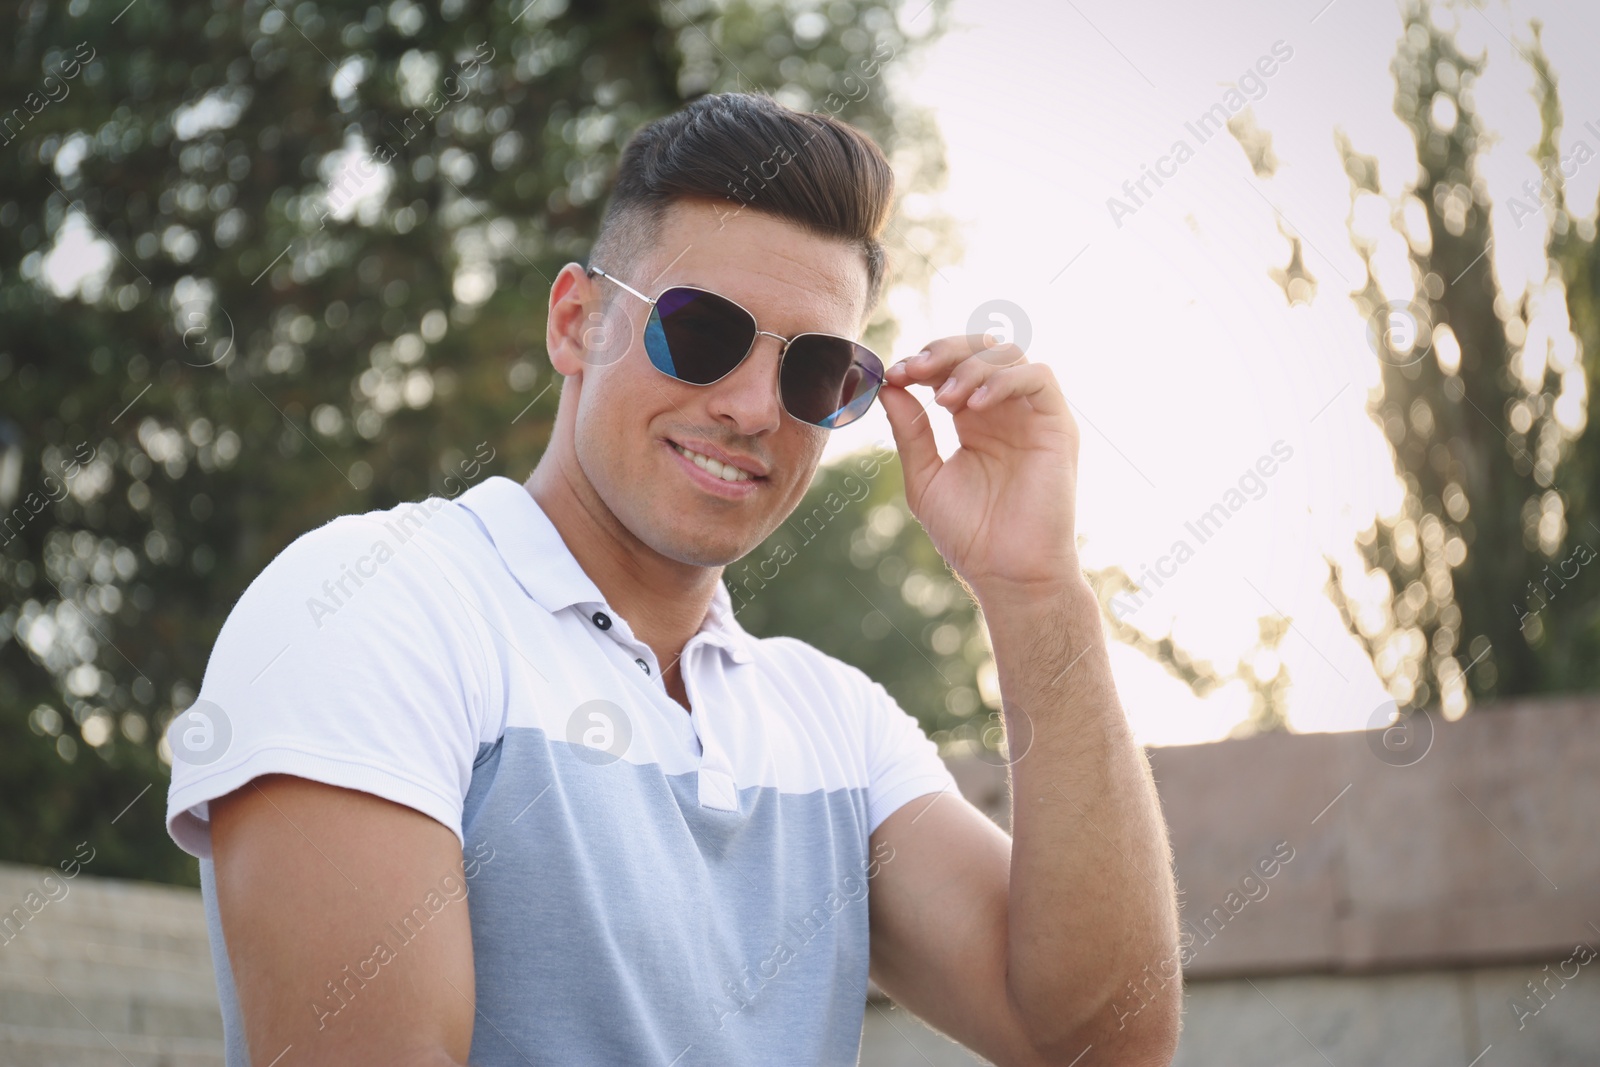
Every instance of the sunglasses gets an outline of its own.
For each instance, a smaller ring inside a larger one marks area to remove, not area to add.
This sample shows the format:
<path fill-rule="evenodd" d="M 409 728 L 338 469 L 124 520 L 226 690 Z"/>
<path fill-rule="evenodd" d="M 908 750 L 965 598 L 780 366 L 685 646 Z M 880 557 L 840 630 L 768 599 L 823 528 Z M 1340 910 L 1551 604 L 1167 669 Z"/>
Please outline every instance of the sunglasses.
<path fill-rule="evenodd" d="M 779 397 L 785 410 L 800 422 L 832 430 L 855 421 L 867 411 L 885 379 L 882 360 L 868 348 L 846 338 L 823 333 L 803 333 L 790 338 L 759 329 L 754 315 L 735 301 L 693 286 L 671 286 L 652 299 L 597 267 L 590 267 L 587 272 L 609 280 L 652 307 L 644 329 L 644 345 L 650 361 L 659 371 L 688 384 L 707 387 L 727 376 L 746 359 L 760 334 L 780 342 Z"/>

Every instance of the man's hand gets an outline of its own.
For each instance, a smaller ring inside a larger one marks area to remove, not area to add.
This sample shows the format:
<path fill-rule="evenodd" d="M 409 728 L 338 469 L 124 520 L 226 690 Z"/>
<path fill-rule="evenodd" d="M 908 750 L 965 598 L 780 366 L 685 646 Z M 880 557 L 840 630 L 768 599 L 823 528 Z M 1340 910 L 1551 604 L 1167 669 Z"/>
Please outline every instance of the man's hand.
<path fill-rule="evenodd" d="M 474 1023 L 474 969 L 462 849 L 451 830 L 419 812 L 370 795 L 282 775 L 263 776 L 210 804 L 216 896 L 253 1064 L 283 1067 L 371 1064 L 389 1067 L 448 1067 L 467 1063 Z"/>
<path fill-rule="evenodd" d="M 941 555 L 976 593 L 1081 580 L 1075 545 L 1074 506 L 1079 435 L 1066 400 L 1049 366 L 1028 363 L 1020 348 L 983 334 L 949 337 L 932 342 L 919 355 L 890 367 L 881 396 L 901 458 L 908 504 Z M 936 402 L 952 412 L 960 446 L 948 459 L 940 459 L 930 419 L 906 387 L 916 384 L 934 387 Z"/>

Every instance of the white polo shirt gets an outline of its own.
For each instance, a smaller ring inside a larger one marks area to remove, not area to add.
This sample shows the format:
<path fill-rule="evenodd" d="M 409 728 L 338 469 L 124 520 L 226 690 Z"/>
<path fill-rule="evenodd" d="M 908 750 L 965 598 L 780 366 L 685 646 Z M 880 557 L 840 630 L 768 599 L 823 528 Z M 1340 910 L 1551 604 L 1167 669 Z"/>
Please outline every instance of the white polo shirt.
<path fill-rule="evenodd" d="M 468 905 L 477 977 L 472 1064 L 828 1064 L 857 1062 L 869 959 L 867 882 L 893 854 L 869 849 L 869 834 L 907 800 L 957 787 L 917 722 L 864 673 L 790 637 L 754 639 L 740 628 L 721 583 L 701 628 L 684 647 L 680 665 L 693 714 L 667 694 L 654 653 L 609 606 L 532 496 L 514 480 L 494 476 L 459 496 L 337 518 L 291 543 L 248 587 L 219 632 L 196 704 L 168 729 L 174 756 L 167 820 L 173 839 L 200 862 L 231 1067 L 249 1064 L 212 879 L 207 802 L 267 773 L 283 773 L 375 794 L 430 815 L 462 839 L 467 883 L 448 875 L 364 957 L 306 999 L 327 1028 L 442 908 Z"/>

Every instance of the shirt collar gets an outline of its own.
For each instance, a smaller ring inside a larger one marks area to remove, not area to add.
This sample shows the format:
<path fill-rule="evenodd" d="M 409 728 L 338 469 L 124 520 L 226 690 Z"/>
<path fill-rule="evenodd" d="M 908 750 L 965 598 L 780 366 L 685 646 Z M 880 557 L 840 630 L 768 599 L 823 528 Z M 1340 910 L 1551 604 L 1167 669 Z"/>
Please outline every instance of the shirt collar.
<path fill-rule="evenodd" d="M 498 553 L 527 595 L 552 614 L 574 605 L 609 608 L 601 591 L 582 568 L 541 506 L 524 486 L 504 476 L 492 476 L 458 496 L 457 502 L 481 521 Z M 719 580 L 699 632 L 707 635 L 706 641 L 724 649 L 738 664 L 752 661 L 751 639 L 736 620 L 727 586 Z"/>

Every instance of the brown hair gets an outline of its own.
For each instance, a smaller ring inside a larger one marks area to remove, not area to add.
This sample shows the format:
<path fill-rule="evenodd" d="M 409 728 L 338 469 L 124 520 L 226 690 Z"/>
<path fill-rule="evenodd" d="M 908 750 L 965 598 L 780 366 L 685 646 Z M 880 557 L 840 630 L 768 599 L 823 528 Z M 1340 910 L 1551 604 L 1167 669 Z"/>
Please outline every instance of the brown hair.
<path fill-rule="evenodd" d="M 616 179 L 591 255 L 604 268 L 655 243 L 666 209 L 678 199 L 722 200 L 791 222 L 821 236 L 838 238 L 857 244 L 866 258 L 869 308 L 878 300 L 886 269 L 886 255 L 879 240 L 893 203 L 893 174 L 879 147 L 866 134 L 828 115 L 794 111 L 766 95 L 739 93 L 703 95 L 678 111 L 647 124 L 633 135 L 620 157 Z"/>

